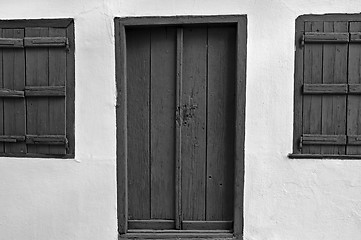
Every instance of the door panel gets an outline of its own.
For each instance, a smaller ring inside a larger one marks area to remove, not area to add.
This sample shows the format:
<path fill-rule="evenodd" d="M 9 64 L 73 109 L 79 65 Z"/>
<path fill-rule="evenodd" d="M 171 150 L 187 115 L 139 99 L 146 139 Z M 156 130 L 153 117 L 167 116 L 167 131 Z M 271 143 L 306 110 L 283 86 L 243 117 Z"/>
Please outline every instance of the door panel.
<path fill-rule="evenodd" d="M 180 215 L 181 229 L 197 230 L 232 229 L 233 213 L 234 181 L 235 101 L 236 27 L 212 27 L 198 26 L 196 27 L 158 27 L 126 29 L 127 65 L 127 93 L 128 209 L 129 229 L 175 229 L 174 217 Z M 175 160 L 180 158 L 180 170 L 176 167 Z M 180 152 L 176 152 L 176 142 L 180 142 Z M 181 181 L 176 182 L 175 176 L 179 173 Z M 177 120 L 180 133 L 176 135 Z M 175 207 L 180 200 L 181 207 Z"/>
<path fill-rule="evenodd" d="M 176 69 L 176 28 L 156 28 L 151 31 L 151 118 L 150 122 L 151 130 L 151 200 L 151 219 L 174 219 L 174 212 L 175 194 L 174 190 L 175 184 L 175 116 L 174 111 L 176 99 L 175 95 L 176 91 L 175 87 Z"/>
<path fill-rule="evenodd" d="M 182 204 L 183 220 L 205 220 L 206 192 L 206 104 L 207 61 L 207 28 L 196 27 L 194 28 L 184 28 L 183 33 L 183 58 L 181 103 L 181 107 L 183 111 L 183 121 L 181 133 L 181 148 Z"/>
<path fill-rule="evenodd" d="M 149 182 L 150 170 L 150 157 L 149 136 L 150 128 L 149 123 L 150 105 L 149 101 L 150 79 L 150 31 L 146 29 L 132 29 L 127 32 L 127 106 L 127 120 L 128 124 L 127 128 L 128 134 L 127 142 L 128 148 L 128 209 L 129 219 L 150 219 L 150 186 Z"/>
<path fill-rule="evenodd" d="M 206 220 L 233 220 L 234 169 L 234 151 L 235 107 L 235 60 L 236 32 L 234 27 L 211 27 L 208 31 L 208 81 L 207 104 L 207 171 Z"/>

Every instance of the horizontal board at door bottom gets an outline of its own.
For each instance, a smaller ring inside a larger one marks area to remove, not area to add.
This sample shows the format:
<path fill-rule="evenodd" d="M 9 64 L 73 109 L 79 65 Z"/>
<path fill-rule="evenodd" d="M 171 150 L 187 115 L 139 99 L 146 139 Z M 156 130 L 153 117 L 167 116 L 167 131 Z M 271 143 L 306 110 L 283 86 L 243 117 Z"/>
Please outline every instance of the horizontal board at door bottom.
<path fill-rule="evenodd" d="M 175 229 L 175 221 L 173 220 L 128 220 L 128 228 L 131 229 L 152 229 L 156 230 L 171 229 Z"/>
<path fill-rule="evenodd" d="M 153 231 L 147 230 L 129 230 L 128 233 L 120 235 L 118 239 L 176 239 L 177 238 L 196 239 L 221 238 L 225 240 L 226 239 L 232 239 L 233 235 L 231 231 L 225 231 L 227 230 L 219 231 L 195 231 L 173 230 L 167 230 L 161 231 L 157 230 Z"/>
<path fill-rule="evenodd" d="M 182 224 L 182 229 L 187 230 L 231 230 L 233 227 L 233 222 L 231 221 L 183 221 Z"/>
<path fill-rule="evenodd" d="M 183 221 L 182 224 L 182 229 L 185 230 L 231 230 L 233 227 L 233 222 L 231 221 Z M 173 220 L 128 220 L 128 228 L 131 229 L 142 229 L 163 230 L 174 230 L 175 228 L 175 221 Z"/>

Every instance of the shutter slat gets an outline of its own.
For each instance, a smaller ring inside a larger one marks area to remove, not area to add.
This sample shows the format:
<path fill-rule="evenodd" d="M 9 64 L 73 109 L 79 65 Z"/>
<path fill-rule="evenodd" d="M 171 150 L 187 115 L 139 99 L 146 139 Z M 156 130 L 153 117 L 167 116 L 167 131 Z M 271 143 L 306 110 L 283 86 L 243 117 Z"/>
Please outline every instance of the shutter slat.
<path fill-rule="evenodd" d="M 25 89 L 25 96 L 30 97 L 48 97 L 61 96 L 65 96 L 65 86 L 35 86 L 37 87 L 30 86 L 32 87 L 28 86 Z"/>
<path fill-rule="evenodd" d="M 5 142 L 14 143 L 22 141 L 25 141 L 25 136 L 21 136 L 9 135 L 0 135 L 0 142 Z"/>
<path fill-rule="evenodd" d="M 0 48 L 23 48 L 23 39 L 19 38 L 0 38 Z"/>
<path fill-rule="evenodd" d="M 347 94 L 348 90 L 348 88 L 347 84 L 304 84 L 303 87 L 303 94 Z"/>
<path fill-rule="evenodd" d="M 346 145 L 346 135 L 328 135 L 308 134 L 303 134 L 301 138 L 301 141 L 303 145 Z"/>
<path fill-rule="evenodd" d="M 355 43 L 360 43 L 361 41 L 361 32 L 351 32 L 350 35 L 350 42 Z"/>
<path fill-rule="evenodd" d="M 303 42 L 306 43 L 348 43 L 349 41 L 349 33 L 345 32 L 346 33 L 328 32 L 306 32 L 303 37 Z"/>
<path fill-rule="evenodd" d="M 24 46 L 27 47 L 63 47 L 67 46 L 68 42 L 68 39 L 65 37 L 25 37 L 24 40 Z"/>
<path fill-rule="evenodd" d="M 66 137 L 63 135 L 26 135 L 26 143 L 29 144 L 41 144 L 58 145 L 67 145 L 68 142 Z"/>
<path fill-rule="evenodd" d="M 11 97 L 18 98 L 23 98 L 24 96 L 24 91 L 14 90 L 2 88 L 1 90 L 0 88 L 0 98 L 13 98 Z"/>

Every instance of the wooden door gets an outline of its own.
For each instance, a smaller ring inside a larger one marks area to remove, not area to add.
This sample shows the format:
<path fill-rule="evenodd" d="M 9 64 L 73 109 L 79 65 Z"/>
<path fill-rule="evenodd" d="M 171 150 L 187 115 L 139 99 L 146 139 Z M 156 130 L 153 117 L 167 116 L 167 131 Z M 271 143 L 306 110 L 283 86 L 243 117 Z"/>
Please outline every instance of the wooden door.
<path fill-rule="evenodd" d="M 236 70 L 236 26 L 218 26 L 162 27 L 132 28 L 126 29 L 126 53 L 127 129 L 128 215 L 129 229 L 169 229 L 200 230 L 231 229 L 233 220 L 234 176 L 235 108 Z"/>

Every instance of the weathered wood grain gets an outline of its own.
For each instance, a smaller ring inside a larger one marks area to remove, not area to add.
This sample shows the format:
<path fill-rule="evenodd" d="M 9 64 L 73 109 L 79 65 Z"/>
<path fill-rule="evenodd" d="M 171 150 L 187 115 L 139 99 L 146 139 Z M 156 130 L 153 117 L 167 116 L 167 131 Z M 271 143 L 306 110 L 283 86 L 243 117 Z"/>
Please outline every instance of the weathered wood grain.
<path fill-rule="evenodd" d="M 65 36 L 66 29 L 64 28 L 49 28 L 49 31 L 52 31 L 53 33 L 48 35 L 51 37 L 28 37 L 24 38 L 24 46 L 27 47 L 63 47 L 67 46 L 68 42 L 68 40 Z M 56 34 L 56 32 L 58 32 L 61 34 Z"/>
<path fill-rule="evenodd" d="M 150 165 L 151 177 L 151 219 L 175 219 L 175 189 L 175 117 L 176 87 L 176 29 L 169 27 L 151 28 L 151 68 L 150 93 L 151 91 L 150 123 L 151 129 L 150 133 L 151 137 L 151 161 Z"/>
<path fill-rule="evenodd" d="M 305 44 L 304 49 L 304 65 L 303 63 L 304 70 L 303 74 L 304 80 L 304 84 L 322 84 L 322 64 L 323 48 L 322 44 L 310 44 Z M 303 95 L 303 125 L 302 129 L 304 134 L 321 134 L 322 128 L 322 118 L 321 114 L 322 110 L 322 97 L 315 95 Z M 323 22 L 305 22 L 305 31 L 310 32 L 323 32 Z M 320 153 L 320 146 L 304 146 L 302 149 L 302 153 Z"/>
<path fill-rule="evenodd" d="M 348 92 L 348 85 L 346 84 L 304 84 L 303 87 L 303 94 L 333 94 L 331 95 L 340 94 L 347 94 Z"/>
<path fill-rule="evenodd" d="M 322 67 L 323 71 L 323 84 L 347 84 L 347 68 L 348 44 L 323 44 L 323 63 Z M 331 135 L 345 134 L 346 128 L 346 96 L 338 95 L 328 96 L 324 95 L 322 98 L 322 134 Z M 324 32 L 348 32 L 348 22 L 324 22 Z M 345 146 L 321 146 L 321 154 L 345 154 Z"/>
<path fill-rule="evenodd" d="M 181 224 L 183 219 L 182 206 L 182 179 L 181 170 L 182 166 L 181 142 L 182 121 L 181 114 L 181 107 L 180 109 L 181 103 L 182 90 L 183 68 L 183 28 L 179 27 L 177 29 L 177 46 L 176 69 L 177 74 L 176 77 L 176 110 L 175 108 L 176 120 L 175 124 L 176 126 L 176 144 L 175 151 L 176 149 L 175 159 L 176 163 L 175 164 L 175 209 L 175 229 L 181 229 Z"/>
<path fill-rule="evenodd" d="M 66 133 L 69 144 L 68 145 L 67 154 L 70 156 L 74 156 L 75 152 L 75 54 L 74 56 L 75 48 L 74 23 L 72 20 L 68 25 L 66 29 L 67 36 L 68 40 L 68 50 L 66 53 Z"/>
<path fill-rule="evenodd" d="M 235 83 L 236 75 L 235 71 L 236 61 L 236 31 L 235 27 L 208 27 L 208 63 L 207 114 L 207 167 L 206 212 L 206 220 L 233 220 L 234 166 L 234 150 L 235 106 Z"/>
<path fill-rule="evenodd" d="M 237 51 L 236 64 L 236 80 L 235 93 L 236 97 L 235 122 L 235 144 L 234 171 L 235 175 L 234 188 L 234 211 L 233 234 L 236 239 L 242 239 L 243 235 L 244 221 L 243 215 L 244 197 L 244 190 L 245 164 L 244 160 L 245 140 L 245 126 L 246 84 L 247 40 L 247 16 L 240 16 L 237 23 L 237 46 L 236 53 Z"/>
<path fill-rule="evenodd" d="M 127 134 L 127 89 L 126 85 L 127 81 L 126 79 L 127 75 L 126 60 L 126 38 L 125 27 L 119 21 L 115 21 L 115 38 L 116 82 L 117 93 L 116 108 L 116 130 L 117 148 L 116 152 L 117 158 L 116 164 L 117 176 L 117 208 L 118 230 L 120 234 L 126 233 L 128 229 L 128 171 Z"/>
<path fill-rule="evenodd" d="M 58 97 L 62 97 L 66 96 L 65 87 L 66 86 L 40 86 L 34 87 L 36 86 L 32 86 L 30 87 L 25 87 L 25 96 L 30 97 L 38 97 L 42 96 L 49 97 L 53 97 L 57 96 Z M 65 111 L 64 114 L 62 115 L 65 119 Z M 64 73 L 66 70 L 64 67 L 63 69 Z M 53 67 L 49 66 L 49 70 Z M 61 64 L 60 63 L 57 67 L 61 66 Z M 61 76 L 65 78 L 65 75 Z M 60 111 L 62 110 L 60 109 L 56 109 Z M 60 99 L 55 99 L 58 100 L 62 100 Z M 64 98 L 62 101 L 64 102 Z M 51 78 L 52 77 L 48 78 L 51 79 Z"/>
<path fill-rule="evenodd" d="M 306 32 L 304 35 L 304 42 L 307 43 L 348 43 L 349 41 L 349 33 L 344 31 L 336 32 L 328 32 L 324 31 L 326 32 Z M 331 22 L 325 22 L 326 25 L 331 24 L 333 23 Z"/>
<path fill-rule="evenodd" d="M 183 229 L 186 230 L 201 230 L 205 231 L 214 230 L 231 230 L 233 226 L 232 227 L 233 223 L 232 221 L 184 221 L 183 224 Z"/>
<path fill-rule="evenodd" d="M 51 90 L 52 96 L 59 96 L 63 93 L 65 96 L 65 92 L 66 80 L 66 49 L 64 48 L 51 47 L 49 50 L 49 81 L 48 79 L 49 90 Z M 49 111 L 48 115 L 49 123 L 49 135 L 66 135 L 66 98 L 60 97 L 49 97 L 48 100 Z M 49 37 L 57 39 L 66 39 L 67 32 L 65 28 L 49 28 Z M 49 146 L 49 154 L 66 154 L 66 150 L 65 146 Z"/>
<path fill-rule="evenodd" d="M 23 39 L 21 38 L 2 38 L 0 35 L 0 48 L 23 48 Z"/>
<path fill-rule="evenodd" d="M 127 36 L 126 40 L 127 48 L 127 129 L 127 148 L 128 154 L 127 158 L 128 170 L 128 209 L 129 219 L 135 219 L 139 220 L 150 219 L 150 152 L 150 126 L 149 122 L 150 114 L 150 33 L 148 29 L 132 29 L 127 31 Z"/>
<path fill-rule="evenodd" d="M 182 162 L 182 207 L 184 220 L 205 220 L 206 196 L 206 109 L 206 92 L 207 58 L 207 28 L 185 27 L 183 33 L 184 41 L 183 50 L 183 71 L 181 105 L 183 112 L 183 120 L 181 140 Z"/>
<path fill-rule="evenodd" d="M 49 53 L 47 48 L 26 48 L 26 86 L 48 86 L 49 82 Z M 49 106 L 47 97 L 42 97 L 40 98 L 30 98 L 26 100 L 27 110 L 27 134 L 36 135 L 43 135 L 49 133 L 49 123 L 48 119 L 49 113 Z M 47 37 L 49 34 L 49 28 L 25 28 L 25 37 Z M 37 146 L 28 146 L 28 153 L 34 153 L 49 154 L 49 146 L 45 145 L 41 145 Z"/>
<path fill-rule="evenodd" d="M 20 48 L 16 48 L 12 49 L 3 49 L 3 88 L 21 91 L 24 90 L 25 82 L 25 59 L 24 50 Z M 25 102 L 24 98 L 7 98 L 3 100 L 4 114 L 4 135 L 25 135 L 25 126 L 26 128 L 25 119 Z M 27 153 L 26 145 L 23 141 L 18 143 L 5 143 L 5 153 Z M 3 29 L 3 37 L 20 38 L 24 37 L 24 29 Z"/>
<path fill-rule="evenodd" d="M 173 221 L 175 220 L 162 220 L 159 219 L 155 220 L 129 220 L 129 229 L 150 229 L 157 230 L 174 229 L 175 222 Z"/>
<path fill-rule="evenodd" d="M 348 95 L 347 100 L 347 135 L 361 135 L 361 100 L 359 95 Z M 357 44 L 349 43 L 348 70 L 348 82 L 351 86 L 351 84 L 361 84 L 361 63 L 360 65 L 361 57 L 361 45 Z M 350 32 L 361 32 L 361 22 L 349 22 L 349 28 Z M 361 148 L 358 146 L 346 146 L 346 154 L 361 154 Z"/>
<path fill-rule="evenodd" d="M 3 135 L 4 133 L 4 101 L 1 97 L 0 99 L 0 135 Z M 0 50 L 0 88 L 3 88 L 4 86 L 3 73 L 3 51 L 1 47 Z M 0 153 L 4 153 L 5 151 L 4 143 L 0 142 Z M 3 37 L 3 31 L 0 27 L 0 37 Z"/>

